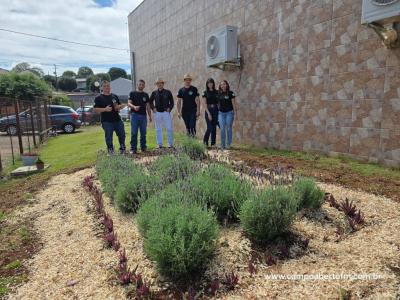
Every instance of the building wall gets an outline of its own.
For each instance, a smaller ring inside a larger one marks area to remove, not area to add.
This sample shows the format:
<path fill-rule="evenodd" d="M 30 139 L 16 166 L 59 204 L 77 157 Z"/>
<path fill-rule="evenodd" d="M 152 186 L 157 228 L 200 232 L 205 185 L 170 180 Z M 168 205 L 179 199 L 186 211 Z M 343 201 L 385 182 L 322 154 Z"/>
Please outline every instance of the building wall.
<path fill-rule="evenodd" d="M 182 85 L 182 75 L 188 72 L 195 76 L 193 84 L 203 90 L 207 78 L 227 79 L 238 96 L 238 121 L 234 129 L 234 141 L 283 149 L 317 151 L 329 154 L 346 154 L 363 160 L 376 161 L 394 166 L 400 165 L 400 68 L 400 50 L 388 50 L 384 48 L 375 33 L 361 24 L 361 0 L 146 0 L 129 15 L 130 48 L 135 54 L 136 78 L 143 78 L 148 82 L 147 90 L 152 91 L 155 77 L 162 76 L 167 82 L 165 86 L 175 94 Z M 205 68 L 205 34 L 224 25 L 238 26 L 242 57 L 244 62 L 242 70 L 221 71 Z M 174 113 L 174 127 L 183 130 L 182 122 Z M 203 115 L 199 123 L 202 135 L 205 124 Z"/>

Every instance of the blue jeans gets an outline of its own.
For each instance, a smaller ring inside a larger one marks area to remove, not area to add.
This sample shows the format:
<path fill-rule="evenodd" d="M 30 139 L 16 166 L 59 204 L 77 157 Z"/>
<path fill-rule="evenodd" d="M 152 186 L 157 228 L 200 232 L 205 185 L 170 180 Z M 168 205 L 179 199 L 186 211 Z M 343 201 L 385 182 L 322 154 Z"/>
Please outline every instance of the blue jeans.
<path fill-rule="evenodd" d="M 211 115 L 212 119 L 211 121 L 209 120 L 207 112 L 205 112 L 205 118 L 207 126 L 207 128 L 203 139 L 204 145 L 205 143 L 208 147 L 210 135 L 211 135 L 211 146 L 215 145 L 216 143 L 216 130 L 218 122 L 218 108 L 215 104 L 213 107 L 209 106 L 208 109 Z"/>
<path fill-rule="evenodd" d="M 184 121 L 186 127 L 187 133 L 190 136 L 195 137 L 196 133 L 196 121 L 197 117 L 196 116 L 196 112 L 182 112 L 182 117 Z"/>
<path fill-rule="evenodd" d="M 147 147 L 146 144 L 147 119 L 146 115 L 137 114 L 132 112 L 131 117 L 131 150 L 136 152 L 137 150 L 137 146 L 138 132 L 140 129 L 140 139 L 141 151 L 145 151 Z"/>
<path fill-rule="evenodd" d="M 113 132 L 115 131 L 119 141 L 120 147 L 120 151 L 124 151 L 125 149 L 125 131 L 123 123 L 121 119 L 120 121 L 114 122 L 102 122 L 102 127 L 105 133 L 105 140 L 107 147 L 108 151 L 114 151 L 113 140 Z"/>
<path fill-rule="evenodd" d="M 218 119 L 220 127 L 221 135 L 221 148 L 225 149 L 226 148 L 231 146 L 232 142 L 232 129 L 234 117 L 234 112 L 233 110 L 228 112 L 223 112 L 219 111 L 218 115 Z M 227 143 L 226 140 L 226 136 L 227 138 Z"/>

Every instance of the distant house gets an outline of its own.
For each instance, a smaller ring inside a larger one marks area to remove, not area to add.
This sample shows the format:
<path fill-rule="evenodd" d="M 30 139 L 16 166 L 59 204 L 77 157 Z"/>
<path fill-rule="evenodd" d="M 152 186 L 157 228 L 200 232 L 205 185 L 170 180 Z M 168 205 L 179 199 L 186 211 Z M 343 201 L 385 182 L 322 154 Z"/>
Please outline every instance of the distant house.
<path fill-rule="evenodd" d="M 78 89 L 82 91 L 82 90 L 86 90 L 86 78 L 76 78 L 77 88 L 75 89 Z"/>
<path fill-rule="evenodd" d="M 118 78 L 110 82 L 111 88 L 112 93 L 117 95 L 121 101 L 122 101 L 126 102 L 128 98 L 129 94 L 132 90 L 133 89 L 132 82 L 133 81 L 123 78 Z"/>
<path fill-rule="evenodd" d="M 5 74 L 10 72 L 11 71 L 1 68 L 0 69 L 0 74 Z"/>
<path fill-rule="evenodd" d="M 84 106 L 90 106 L 94 104 L 94 101 L 95 97 L 99 94 L 87 93 L 68 93 L 67 96 L 71 99 L 74 108 L 77 108 L 83 105 Z"/>

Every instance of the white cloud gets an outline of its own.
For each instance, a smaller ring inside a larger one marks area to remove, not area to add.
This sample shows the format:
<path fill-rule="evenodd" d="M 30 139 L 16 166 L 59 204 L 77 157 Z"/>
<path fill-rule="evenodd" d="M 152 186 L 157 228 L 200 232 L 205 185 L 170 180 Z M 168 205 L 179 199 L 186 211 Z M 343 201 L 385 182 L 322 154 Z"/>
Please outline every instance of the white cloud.
<path fill-rule="evenodd" d="M 1 9 L 0 28 L 84 43 L 95 44 L 111 47 L 129 49 L 127 18 L 128 15 L 142 0 L 118 0 L 113 7 L 100 7 L 91 0 L 43 0 L 39 1 L 31 0 L 1 0 Z M 9 33 L 0 31 L 0 67 L 9 68 L 20 62 L 25 61 L 42 68 L 46 73 L 55 71 L 52 64 L 58 64 L 58 70 L 61 74 L 64 70 L 70 69 L 76 71 L 80 65 L 89 65 L 97 72 L 107 71 L 110 66 L 122 66 L 129 70 L 129 52 L 97 48 L 64 43 Z"/>

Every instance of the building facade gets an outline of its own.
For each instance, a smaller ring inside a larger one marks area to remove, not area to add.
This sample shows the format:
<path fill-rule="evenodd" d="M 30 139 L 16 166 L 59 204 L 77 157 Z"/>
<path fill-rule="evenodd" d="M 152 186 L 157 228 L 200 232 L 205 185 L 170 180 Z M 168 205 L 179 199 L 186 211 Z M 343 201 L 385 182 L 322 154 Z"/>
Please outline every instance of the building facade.
<path fill-rule="evenodd" d="M 207 77 L 213 77 L 216 81 L 227 79 L 238 96 L 238 110 L 237 121 L 234 127 L 234 142 L 238 142 L 282 149 L 323 152 L 330 155 L 341 154 L 348 155 L 362 160 L 378 162 L 392 166 L 400 166 L 400 49 L 387 50 L 373 31 L 360 23 L 362 0 L 156 0 L 145 0 L 128 16 L 129 24 L 130 47 L 134 55 L 135 78 L 147 80 L 147 91 L 154 88 L 155 77 L 163 77 L 166 81 L 166 87 L 175 94 L 183 84 L 182 76 L 189 72 L 195 77 L 193 84 L 203 91 Z M 237 26 L 242 59 L 242 68 L 225 71 L 207 68 L 205 64 L 205 34 L 225 25 Z M 183 130 L 183 124 L 174 113 L 174 127 Z M 199 123 L 201 134 L 205 125 L 203 114 Z"/>

